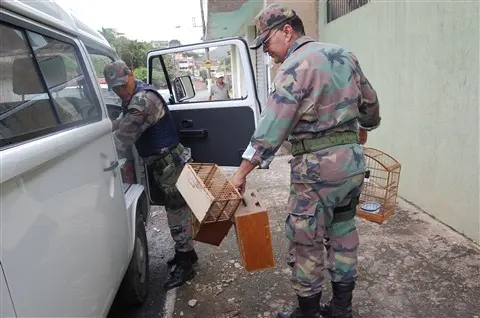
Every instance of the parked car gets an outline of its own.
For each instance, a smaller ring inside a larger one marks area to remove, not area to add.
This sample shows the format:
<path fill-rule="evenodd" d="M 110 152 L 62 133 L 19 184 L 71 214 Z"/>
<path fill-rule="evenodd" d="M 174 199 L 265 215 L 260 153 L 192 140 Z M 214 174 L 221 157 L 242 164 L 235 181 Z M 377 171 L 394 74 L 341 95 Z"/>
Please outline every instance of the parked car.
<path fill-rule="evenodd" d="M 89 29 L 53 2 L 1 1 L 0 6 L 0 59 L 1 66 L 0 85 L 2 96 L 0 103 L 0 175 L 1 195 L 0 310 L 0 317 L 105 317 L 117 294 L 123 303 L 138 304 L 144 300 L 148 292 L 149 262 L 145 225 L 149 218 L 149 202 L 147 190 L 139 181 L 141 171 L 134 146 L 126 158 L 118 158 L 112 136 L 110 118 L 119 115 L 118 100 L 95 78 L 91 55 L 101 55 L 113 61 L 119 57 L 99 33 Z"/>
<path fill-rule="evenodd" d="M 116 295 L 127 304 L 138 304 L 144 301 L 148 292 L 149 260 L 145 225 L 150 217 L 150 204 L 163 205 L 163 198 L 156 186 L 151 172 L 132 147 L 125 158 L 119 158 L 113 141 L 111 119 L 117 118 L 121 111 L 121 103 L 95 75 L 93 57 L 113 61 L 120 58 L 100 33 L 88 27 L 53 1 L 0 1 L 0 93 L 0 187 L 1 215 L 0 238 L 0 317 L 106 317 Z M 256 126 L 260 111 L 248 46 L 240 37 L 148 52 L 147 60 L 150 73 L 153 59 L 159 59 L 178 50 L 196 50 L 219 45 L 235 45 L 243 69 L 245 97 L 225 101 L 197 102 L 191 100 L 195 93 L 191 78 L 187 76 L 170 79 L 166 73 L 169 106 L 183 144 L 191 149 L 193 158 L 198 162 L 214 162 L 220 165 L 237 166 Z"/>

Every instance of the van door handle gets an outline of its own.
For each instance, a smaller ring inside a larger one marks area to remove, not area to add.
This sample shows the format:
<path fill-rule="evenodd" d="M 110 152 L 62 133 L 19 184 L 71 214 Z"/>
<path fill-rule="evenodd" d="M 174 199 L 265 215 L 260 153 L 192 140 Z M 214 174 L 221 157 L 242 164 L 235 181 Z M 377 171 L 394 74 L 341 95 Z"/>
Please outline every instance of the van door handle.
<path fill-rule="evenodd" d="M 206 129 L 191 130 L 187 129 L 184 129 L 179 131 L 180 137 L 189 138 L 207 138 L 208 136 L 208 130 Z"/>
<path fill-rule="evenodd" d="M 103 169 L 103 171 L 107 172 L 110 171 L 114 170 L 115 169 L 119 166 L 119 162 L 117 161 L 111 161 L 111 165 L 108 167 Z"/>
<path fill-rule="evenodd" d="M 182 120 L 181 125 L 182 128 L 189 128 L 193 127 L 193 121 L 191 120 Z"/>

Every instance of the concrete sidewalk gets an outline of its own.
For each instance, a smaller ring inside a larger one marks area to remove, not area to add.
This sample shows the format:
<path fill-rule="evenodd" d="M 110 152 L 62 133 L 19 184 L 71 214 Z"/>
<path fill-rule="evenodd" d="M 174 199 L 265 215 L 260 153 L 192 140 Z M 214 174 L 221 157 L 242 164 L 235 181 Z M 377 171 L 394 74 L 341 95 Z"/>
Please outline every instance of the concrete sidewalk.
<path fill-rule="evenodd" d="M 357 217 L 361 243 L 359 254 L 359 278 L 354 294 L 355 317 L 480 317 L 480 248 L 465 238 L 404 201 L 400 200 L 397 212 L 388 222 L 381 225 L 369 222 Z M 246 273 L 242 268 L 233 228 L 219 248 L 201 243 L 195 243 L 200 260 L 196 268 L 198 273 L 195 279 L 176 290 L 175 305 L 171 316 L 211 318 L 218 317 L 275 317 L 277 310 L 293 308 L 296 304 L 296 298 L 289 285 L 290 269 L 285 262 L 287 240 L 284 235 L 285 206 L 288 198 L 289 175 L 288 156 L 275 158 L 269 170 L 255 170 L 248 180 L 248 186 L 259 191 L 268 209 L 276 262 L 276 268 L 257 273 Z M 331 293 L 327 275 L 323 300 L 329 300 Z"/>

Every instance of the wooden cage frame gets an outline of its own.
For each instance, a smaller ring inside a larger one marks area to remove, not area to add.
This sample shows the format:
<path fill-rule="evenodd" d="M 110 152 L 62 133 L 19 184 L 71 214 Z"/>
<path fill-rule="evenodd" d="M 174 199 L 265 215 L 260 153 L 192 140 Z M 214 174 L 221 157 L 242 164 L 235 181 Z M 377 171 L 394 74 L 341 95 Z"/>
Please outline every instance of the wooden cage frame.
<path fill-rule="evenodd" d="M 365 180 L 359 202 L 356 211 L 358 216 L 377 223 L 381 224 L 388 219 L 394 214 L 396 209 L 399 183 L 400 179 L 401 165 L 396 159 L 382 151 L 372 148 L 364 147 L 364 152 L 367 172 L 365 178 Z M 379 208 L 373 210 L 367 211 L 369 206 L 379 206 Z"/>

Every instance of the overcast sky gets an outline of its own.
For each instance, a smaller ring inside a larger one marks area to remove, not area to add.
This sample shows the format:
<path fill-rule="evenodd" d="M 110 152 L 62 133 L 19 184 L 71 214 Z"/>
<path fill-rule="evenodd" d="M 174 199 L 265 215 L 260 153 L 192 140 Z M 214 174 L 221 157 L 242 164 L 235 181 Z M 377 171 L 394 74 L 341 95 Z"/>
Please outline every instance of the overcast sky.
<path fill-rule="evenodd" d="M 120 5 L 118 0 L 57 0 L 57 2 L 71 9 L 79 19 L 88 25 L 98 30 L 102 27 L 108 27 L 115 28 L 119 32 L 125 33 L 128 38 L 147 41 L 154 40 L 169 40 L 176 39 L 180 40 L 183 44 L 200 42 L 202 35 L 202 27 L 193 28 L 192 18 L 194 17 L 196 21 L 196 25 L 201 26 L 200 0 L 171 0 L 167 1 L 155 0 L 145 0 L 121 1 L 126 5 Z"/>

